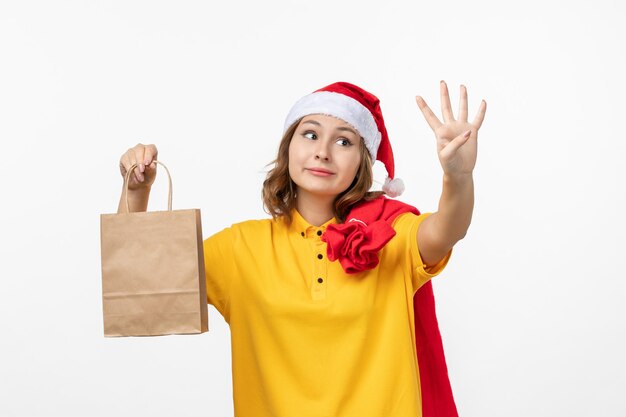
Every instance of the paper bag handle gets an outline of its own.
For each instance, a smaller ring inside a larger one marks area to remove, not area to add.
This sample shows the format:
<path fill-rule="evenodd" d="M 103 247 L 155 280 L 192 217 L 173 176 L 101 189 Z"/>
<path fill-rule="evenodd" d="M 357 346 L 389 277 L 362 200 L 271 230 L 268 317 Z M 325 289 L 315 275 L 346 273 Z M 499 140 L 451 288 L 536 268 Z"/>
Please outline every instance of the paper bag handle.
<path fill-rule="evenodd" d="M 125 177 L 124 187 L 126 200 L 126 213 L 130 213 L 128 198 L 128 185 L 132 171 L 139 165 L 135 162 L 128 170 Z M 168 194 L 168 211 L 172 211 L 172 182 L 170 173 L 167 167 L 162 163 L 160 161 L 154 160 L 154 162 L 162 166 L 165 170 L 168 176 L 169 189 Z"/>

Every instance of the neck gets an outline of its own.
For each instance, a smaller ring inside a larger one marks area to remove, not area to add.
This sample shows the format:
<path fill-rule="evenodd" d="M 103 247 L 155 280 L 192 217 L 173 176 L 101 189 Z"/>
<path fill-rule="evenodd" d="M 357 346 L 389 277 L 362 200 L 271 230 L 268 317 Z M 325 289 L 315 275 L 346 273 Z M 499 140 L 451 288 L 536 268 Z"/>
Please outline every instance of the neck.
<path fill-rule="evenodd" d="M 333 203 L 336 196 L 325 196 L 313 195 L 299 189 L 296 201 L 296 208 L 302 217 L 310 224 L 317 227 L 320 226 L 333 218 L 334 216 Z"/>

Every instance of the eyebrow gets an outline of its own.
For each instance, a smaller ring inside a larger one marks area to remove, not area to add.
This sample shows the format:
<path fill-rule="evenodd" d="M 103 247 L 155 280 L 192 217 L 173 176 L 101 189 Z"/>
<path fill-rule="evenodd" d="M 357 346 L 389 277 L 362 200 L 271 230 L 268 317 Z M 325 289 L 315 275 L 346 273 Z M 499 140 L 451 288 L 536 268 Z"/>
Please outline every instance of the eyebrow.
<path fill-rule="evenodd" d="M 346 131 L 350 132 L 354 134 L 358 137 L 360 136 L 354 129 L 347 127 L 340 126 L 335 129 L 341 131 Z M 318 122 L 314 120 L 307 120 L 303 122 L 303 124 L 308 123 L 321 127 L 321 124 Z"/>

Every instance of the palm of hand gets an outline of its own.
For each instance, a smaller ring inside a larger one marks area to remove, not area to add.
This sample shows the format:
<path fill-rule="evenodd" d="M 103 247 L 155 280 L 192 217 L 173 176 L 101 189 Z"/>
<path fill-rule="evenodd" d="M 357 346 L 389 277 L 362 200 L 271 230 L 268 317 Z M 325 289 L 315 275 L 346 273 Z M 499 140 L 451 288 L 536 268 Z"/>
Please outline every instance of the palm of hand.
<path fill-rule="evenodd" d="M 475 166 L 477 154 L 477 134 L 485 115 L 486 109 L 486 101 L 482 101 L 476 116 L 472 123 L 467 122 L 467 91 L 465 86 L 461 86 L 458 119 L 455 120 L 451 109 L 447 85 L 442 80 L 441 89 L 442 112 L 444 117 L 443 123 L 439 120 L 421 97 L 416 97 L 416 101 L 426 120 L 436 136 L 438 156 L 445 174 L 471 174 Z"/>
<path fill-rule="evenodd" d="M 444 124 L 435 130 L 435 135 L 437 139 L 437 149 L 440 162 L 445 172 L 450 173 L 468 174 L 472 172 L 475 166 L 477 155 L 477 141 L 472 139 L 472 133 L 476 138 L 477 130 L 470 123 L 454 122 L 449 124 Z M 456 149 L 449 145 L 453 140 L 469 130 L 473 130 L 469 139 L 462 145 Z"/>

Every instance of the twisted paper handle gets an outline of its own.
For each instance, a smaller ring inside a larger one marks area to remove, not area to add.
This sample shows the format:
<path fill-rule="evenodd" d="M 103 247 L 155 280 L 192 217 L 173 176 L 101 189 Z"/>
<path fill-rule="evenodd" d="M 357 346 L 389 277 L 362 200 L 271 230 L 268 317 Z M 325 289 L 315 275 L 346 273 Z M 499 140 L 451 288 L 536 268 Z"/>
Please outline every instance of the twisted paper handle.
<path fill-rule="evenodd" d="M 128 198 L 128 187 L 130 176 L 133 171 L 140 164 L 134 163 L 128 170 L 126 174 L 124 182 L 124 186 L 126 201 L 126 213 L 130 213 Z M 168 211 L 172 211 L 172 182 L 170 173 L 168 169 L 164 164 L 159 161 L 154 160 L 154 162 L 162 166 L 165 170 L 168 176 L 169 187 L 168 196 Z"/>

